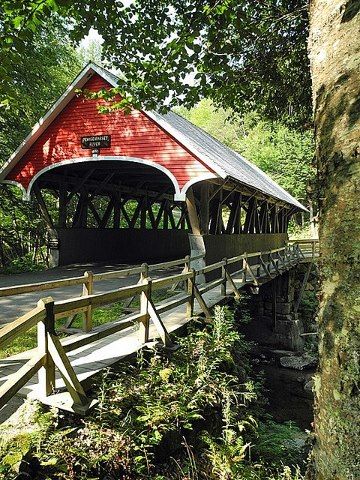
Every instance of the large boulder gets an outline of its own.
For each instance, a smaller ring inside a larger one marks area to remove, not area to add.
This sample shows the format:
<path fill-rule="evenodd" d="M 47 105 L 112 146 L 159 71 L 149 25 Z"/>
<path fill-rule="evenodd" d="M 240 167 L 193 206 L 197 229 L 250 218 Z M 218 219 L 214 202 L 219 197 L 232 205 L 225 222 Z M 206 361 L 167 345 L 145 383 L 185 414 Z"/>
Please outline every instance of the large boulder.
<path fill-rule="evenodd" d="M 280 358 L 280 365 L 285 368 L 289 368 L 297 370 L 307 370 L 316 368 L 318 361 L 316 357 L 308 354 L 306 354 L 299 356 L 285 356 Z"/>

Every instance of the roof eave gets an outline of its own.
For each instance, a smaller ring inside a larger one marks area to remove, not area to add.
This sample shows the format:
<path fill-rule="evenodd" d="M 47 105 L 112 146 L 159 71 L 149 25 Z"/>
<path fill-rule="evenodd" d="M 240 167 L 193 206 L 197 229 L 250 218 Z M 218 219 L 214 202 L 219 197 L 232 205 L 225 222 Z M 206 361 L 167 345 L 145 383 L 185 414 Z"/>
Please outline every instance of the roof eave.
<path fill-rule="evenodd" d="M 270 198 L 272 199 L 277 203 L 287 204 L 288 205 L 301 211 L 309 212 L 309 210 L 294 198 L 294 202 L 292 203 L 289 202 L 283 199 L 270 195 L 267 193 L 257 188 L 250 185 L 244 183 L 240 181 L 234 177 L 227 175 L 226 178 L 237 184 L 242 185 L 251 190 L 253 190 L 266 197 L 266 198 Z"/>

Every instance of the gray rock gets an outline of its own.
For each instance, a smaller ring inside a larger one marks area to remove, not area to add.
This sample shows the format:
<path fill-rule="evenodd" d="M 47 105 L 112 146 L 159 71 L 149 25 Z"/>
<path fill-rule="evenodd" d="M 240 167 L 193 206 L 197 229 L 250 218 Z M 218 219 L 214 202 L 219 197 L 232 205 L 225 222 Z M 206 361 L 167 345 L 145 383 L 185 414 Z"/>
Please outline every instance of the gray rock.
<path fill-rule="evenodd" d="M 280 365 L 285 368 L 291 368 L 297 370 L 305 370 L 315 368 L 317 365 L 317 359 L 315 356 L 305 355 L 300 356 L 288 356 L 280 358 Z"/>
<path fill-rule="evenodd" d="M 296 356 L 295 352 L 290 350 L 272 349 L 271 348 L 271 353 L 278 357 L 282 358 L 280 357 L 287 356 L 285 357 L 292 356 L 290 357 Z"/>
<path fill-rule="evenodd" d="M 314 383 L 312 378 L 311 380 L 307 381 L 304 385 L 304 390 L 307 392 L 312 392 L 313 390 Z"/>

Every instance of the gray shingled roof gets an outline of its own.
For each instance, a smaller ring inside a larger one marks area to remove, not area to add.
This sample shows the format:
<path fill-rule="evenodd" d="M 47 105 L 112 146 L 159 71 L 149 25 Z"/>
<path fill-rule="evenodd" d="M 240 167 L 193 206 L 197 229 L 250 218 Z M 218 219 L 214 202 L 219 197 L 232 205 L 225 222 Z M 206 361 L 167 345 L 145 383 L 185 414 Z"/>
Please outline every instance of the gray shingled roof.
<path fill-rule="evenodd" d="M 169 124 L 172 129 L 176 130 L 188 140 L 188 146 L 191 145 L 205 157 L 215 164 L 231 178 L 256 189 L 265 194 L 293 205 L 300 209 L 306 210 L 305 207 L 274 181 L 260 169 L 239 154 L 220 142 L 200 128 L 194 125 L 183 117 L 172 112 L 162 115 L 152 112 L 153 114 Z"/>
<path fill-rule="evenodd" d="M 90 65 L 94 64 L 100 70 L 106 75 L 104 76 L 110 77 L 116 85 L 120 80 L 121 80 L 119 76 L 116 75 L 110 71 L 99 65 L 94 63 L 95 62 L 90 62 Z"/>
<path fill-rule="evenodd" d="M 290 204 L 302 210 L 306 210 L 306 208 L 260 169 L 236 152 L 220 142 L 200 128 L 174 112 L 170 112 L 166 114 L 162 114 L 152 111 L 151 116 L 163 126 L 168 126 L 171 130 L 179 133 L 181 137 L 186 138 L 186 146 L 194 149 L 194 153 L 198 152 L 203 157 L 207 158 L 209 162 L 215 164 L 227 176 L 237 181 L 254 188 L 259 191 L 265 194 Z M 102 67 L 98 67 L 109 76 L 115 84 L 121 79 Z"/>

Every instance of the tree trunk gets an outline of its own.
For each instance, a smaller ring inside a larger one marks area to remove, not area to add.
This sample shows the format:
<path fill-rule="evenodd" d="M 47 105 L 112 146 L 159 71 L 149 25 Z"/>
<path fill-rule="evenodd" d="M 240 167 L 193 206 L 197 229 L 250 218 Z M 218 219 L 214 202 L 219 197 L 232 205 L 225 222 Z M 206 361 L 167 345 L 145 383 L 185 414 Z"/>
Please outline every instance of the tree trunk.
<path fill-rule="evenodd" d="M 360 478 L 360 398 L 359 394 L 360 382 L 359 356 L 360 352 L 360 307 L 359 303 L 360 287 L 359 257 L 360 253 L 360 217 L 359 213 L 360 175 L 359 169 L 360 149 L 360 103 L 359 94 L 360 72 L 360 0 L 312 0 L 310 7 L 310 30 L 309 47 L 316 132 L 317 158 L 319 175 L 321 276 L 322 288 L 319 322 L 319 337 L 320 367 L 315 382 L 316 401 L 315 410 L 315 428 L 316 442 L 313 453 L 312 477 L 318 480 L 354 480 Z"/>

